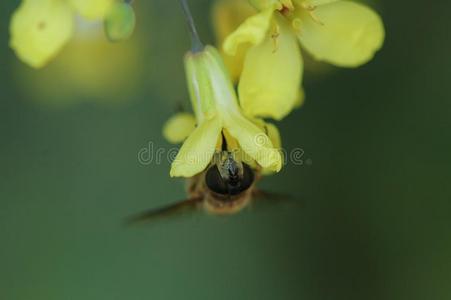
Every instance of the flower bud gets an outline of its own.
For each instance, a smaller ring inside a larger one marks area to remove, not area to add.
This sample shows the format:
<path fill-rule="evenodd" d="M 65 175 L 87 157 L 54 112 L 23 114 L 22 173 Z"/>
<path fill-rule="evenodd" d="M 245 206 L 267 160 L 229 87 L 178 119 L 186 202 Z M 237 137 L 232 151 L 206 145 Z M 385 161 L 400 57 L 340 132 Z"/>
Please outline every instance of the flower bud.
<path fill-rule="evenodd" d="M 115 3 L 111 8 L 105 19 L 104 24 L 105 31 L 106 35 L 110 41 L 114 42 L 118 42 L 126 39 L 130 37 L 134 30 L 135 24 L 135 14 L 133 9 L 130 4 L 124 3 Z"/>
<path fill-rule="evenodd" d="M 196 118 L 200 121 L 204 118 L 210 119 L 216 113 L 218 109 L 223 109 L 225 105 L 227 110 L 239 111 L 234 89 L 226 69 L 218 52 L 214 47 L 206 46 L 201 52 L 190 52 L 185 55 L 185 65 L 187 81 L 193 108 L 196 114 Z"/>

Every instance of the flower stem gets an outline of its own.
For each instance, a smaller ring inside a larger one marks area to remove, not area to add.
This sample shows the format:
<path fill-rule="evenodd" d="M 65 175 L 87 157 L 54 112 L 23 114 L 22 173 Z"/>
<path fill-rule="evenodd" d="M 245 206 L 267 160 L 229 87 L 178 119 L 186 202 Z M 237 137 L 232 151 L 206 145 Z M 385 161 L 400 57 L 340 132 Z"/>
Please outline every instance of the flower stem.
<path fill-rule="evenodd" d="M 186 19 L 187 25 L 190 33 L 192 46 L 191 52 L 199 52 L 203 50 L 204 46 L 199 37 L 193 18 L 188 5 L 187 0 L 179 0 L 184 14 Z"/>

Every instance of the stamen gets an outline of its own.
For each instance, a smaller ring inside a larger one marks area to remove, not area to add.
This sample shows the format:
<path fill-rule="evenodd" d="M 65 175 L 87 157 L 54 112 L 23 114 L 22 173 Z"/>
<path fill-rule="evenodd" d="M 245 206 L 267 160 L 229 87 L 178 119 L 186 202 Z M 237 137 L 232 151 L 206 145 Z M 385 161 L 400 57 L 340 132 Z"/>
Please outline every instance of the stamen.
<path fill-rule="evenodd" d="M 273 53 L 276 53 L 278 49 L 279 45 L 278 44 L 278 38 L 280 35 L 280 29 L 279 25 L 275 24 L 273 28 L 273 33 L 272 31 L 271 37 L 273 41 L 274 46 L 273 44 L 274 50 L 273 48 Z"/>
<path fill-rule="evenodd" d="M 317 8 L 315 7 L 317 6 L 313 5 L 303 2 L 301 5 L 305 10 L 309 11 L 313 11 Z"/>
<path fill-rule="evenodd" d="M 309 4 L 304 2 L 301 5 L 309 14 L 313 21 L 322 26 L 325 24 L 318 18 L 314 12 L 316 10 L 317 6 Z"/>
<path fill-rule="evenodd" d="M 324 26 L 324 24 L 316 15 L 313 11 L 310 11 L 309 14 L 313 21 L 322 26 Z"/>

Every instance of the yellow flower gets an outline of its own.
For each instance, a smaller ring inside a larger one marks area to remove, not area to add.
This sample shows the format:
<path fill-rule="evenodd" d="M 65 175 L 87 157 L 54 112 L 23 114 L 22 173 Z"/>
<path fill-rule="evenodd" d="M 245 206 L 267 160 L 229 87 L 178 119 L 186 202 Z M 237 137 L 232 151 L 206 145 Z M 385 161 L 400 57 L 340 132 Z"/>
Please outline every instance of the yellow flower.
<path fill-rule="evenodd" d="M 235 150 L 241 151 L 263 168 L 279 172 L 282 164 L 281 156 L 278 150 L 274 147 L 270 137 L 260 128 L 243 115 L 238 104 L 235 91 L 219 54 L 215 48 L 208 46 L 201 52 L 189 52 L 185 57 L 186 74 L 191 101 L 195 116 L 197 127 L 191 132 L 193 121 L 185 114 L 177 116 L 169 121 L 164 129 L 164 135 L 174 142 L 180 141 L 187 136 L 180 150 L 172 164 L 170 175 L 173 176 L 191 177 L 203 171 L 210 163 L 216 150 L 221 148 L 222 141 L 225 140 L 230 151 Z"/>
<path fill-rule="evenodd" d="M 38 72 L 20 65 L 15 65 L 13 73 L 30 101 L 33 101 L 40 105 L 55 107 L 69 107 L 85 101 L 93 101 L 100 105 L 120 105 L 133 100 L 130 96 L 144 81 L 141 74 L 142 64 L 143 38 L 133 38 L 125 43 L 113 44 L 105 38 L 102 23 L 77 19 L 77 29 L 70 41 L 52 62 Z"/>
<path fill-rule="evenodd" d="M 215 2 L 213 9 L 212 16 L 216 39 L 218 45 L 222 44 L 226 37 L 232 32 L 247 18 L 256 13 L 256 9 L 251 6 L 247 0 L 220 0 Z M 232 56 L 226 54 L 221 47 L 219 50 L 223 57 L 226 65 L 234 82 L 238 80 L 242 70 L 242 64 L 244 60 L 245 51 L 244 47 L 238 49 L 236 54 Z"/>
<path fill-rule="evenodd" d="M 72 37 L 74 29 L 74 19 L 77 14 L 92 20 L 100 20 L 104 17 L 111 5 L 116 0 L 23 0 L 20 6 L 14 13 L 11 20 L 10 29 L 10 45 L 17 55 L 22 61 L 35 68 L 41 68 L 53 58 Z"/>
<path fill-rule="evenodd" d="M 66 0 L 74 9 L 76 12 L 85 18 L 91 20 L 102 19 L 109 10 L 111 6 L 116 0 Z"/>
<path fill-rule="evenodd" d="M 302 79 L 303 61 L 301 56 L 299 44 L 316 59 L 343 67 L 356 67 L 369 61 L 382 46 L 385 34 L 382 21 L 378 14 L 363 4 L 348 1 L 332 0 L 248 0 L 254 9 L 254 14 L 249 16 L 247 9 L 242 17 L 247 14 L 247 18 L 232 32 L 224 40 L 223 49 L 229 60 L 234 57 L 233 67 L 242 69 L 238 89 L 240 104 L 246 115 L 281 119 L 302 101 L 303 92 L 299 90 Z M 228 11 L 234 10 L 239 0 L 220 0 L 214 11 L 215 22 L 223 22 Z M 217 32 L 220 38 L 226 35 L 224 28 L 217 24 Z M 240 16 L 235 16 L 235 20 L 239 20 Z M 230 23 L 226 28 L 233 28 Z"/>
<path fill-rule="evenodd" d="M 163 135 L 170 143 L 177 144 L 183 142 L 194 130 L 196 126 L 196 119 L 191 113 L 181 112 L 171 117 L 166 123 L 163 129 Z"/>

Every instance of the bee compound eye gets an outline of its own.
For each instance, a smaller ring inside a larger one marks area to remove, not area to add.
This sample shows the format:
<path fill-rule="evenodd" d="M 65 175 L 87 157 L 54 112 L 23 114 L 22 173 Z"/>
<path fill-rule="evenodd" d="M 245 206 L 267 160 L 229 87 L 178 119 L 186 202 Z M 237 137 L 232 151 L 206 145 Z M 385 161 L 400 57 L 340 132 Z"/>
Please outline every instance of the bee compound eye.
<path fill-rule="evenodd" d="M 243 163 L 243 176 L 241 184 L 241 191 L 245 191 L 246 190 L 253 184 L 254 180 L 255 179 L 253 170 L 246 164 Z"/>
<path fill-rule="evenodd" d="M 206 184 L 209 189 L 214 192 L 220 194 L 224 195 L 228 194 L 227 184 L 225 180 L 221 177 L 221 175 L 216 165 L 213 165 L 208 169 L 206 174 L 205 177 Z"/>
<path fill-rule="evenodd" d="M 243 176 L 237 181 L 235 180 L 232 182 L 229 180 L 222 177 L 216 165 L 210 167 L 207 171 L 205 179 L 207 187 L 212 191 L 219 194 L 224 195 L 235 195 L 240 193 L 248 189 L 252 184 L 254 180 L 254 173 L 250 167 L 246 164 L 243 164 Z"/>

